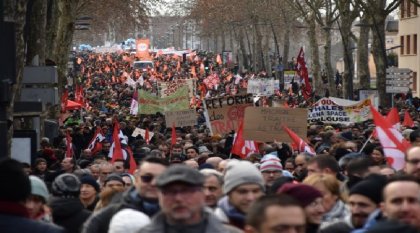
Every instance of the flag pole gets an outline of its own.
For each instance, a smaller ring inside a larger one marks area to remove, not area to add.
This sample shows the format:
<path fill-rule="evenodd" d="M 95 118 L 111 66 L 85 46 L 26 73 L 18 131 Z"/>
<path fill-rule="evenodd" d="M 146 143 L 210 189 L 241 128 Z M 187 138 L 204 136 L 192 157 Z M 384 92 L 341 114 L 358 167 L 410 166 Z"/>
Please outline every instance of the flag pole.
<path fill-rule="evenodd" d="M 371 134 L 363 145 L 359 152 L 360 153 L 361 153 L 367 144 L 373 136 L 374 133 L 372 132 Z"/>

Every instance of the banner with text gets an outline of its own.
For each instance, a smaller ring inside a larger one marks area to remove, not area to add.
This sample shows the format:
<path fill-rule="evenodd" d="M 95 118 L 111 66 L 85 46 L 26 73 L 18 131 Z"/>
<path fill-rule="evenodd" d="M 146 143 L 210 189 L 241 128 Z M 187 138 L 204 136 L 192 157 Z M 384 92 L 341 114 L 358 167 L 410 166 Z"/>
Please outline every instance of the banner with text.
<path fill-rule="evenodd" d="M 244 116 L 244 111 L 246 107 L 253 106 L 253 101 L 252 94 L 247 94 L 245 95 L 239 95 L 208 99 L 204 100 L 206 109 L 205 116 L 206 114 L 206 119 L 209 123 L 213 135 L 220 135 L 228 133 L 233 130 L 237 131 L 240 121 Z"/>
<path fill-rule="evenodd" d="M 188 110 L 176 111 L 165 112 L 165 116 L 166 124 L 167 127 L 171 127 L 174 122 L 176 127 L 181 127 L 192 126 L 197 125 L 197 117 L 196 112 L 193 108 Z"/>
<path fill-rule="evenodd" d="M 247 140 L 253 140 L 265 142 L 271 142 L 275 141 L 286 142 L 291 142 L 291 140 L 287 133 L 283 130 L 282 126 L 286 126 L 297 134 L 303 139 L 307 139 L 307 109 L 301 108 L 292 108 L 270 107 L 264 107 L 260 108 L 256 107 L 249 107 L 245 109 L 244 122 L 244 138 Z"/>
<path fill-rule="evenodd" d="M 186 86 L 188 87 L 188 91 L 190 99 L 194 94 L 195 80 L 193 79 L 174 79 L 176 80 L 168 81 L 160 81 L 158 82 L 159 96 L 162 98 L 168 97 L 170 95 L 174 93 L 180 88 Z"/>
<path fill-rule="evenodd" d="M 175 92 L 164 98 L 160 98 L 147 91 L 139 89 L 138 93 L 138 97 L 139 107 L 138 114 L 156 114 L 157 112 L 161 112 L 185 110 L 189 109 L 189 104 L 188 87 L 184 86 L 185 87 L 178 88 Z"/>
<path fill-rule="evenodd" d="M 312 123 L 321 122 L 331 124 L 343 124 L 347 125 L 353 123 L 362 122 L 373 118 L 370 110 L 371 100 L 367 99 L 359 101 L 351 101 L 343 99 L 330 97 L 331 98 L 323 98 L 316 102 L 313 107 L 308 109 L 308 123 Z"/>
<path fill-rule="evenodd" d="M 279 90 L 279 80 L 269 79 L 250 79 L 249 81 L 248 79 L 247 93 L 250 93 L 256 95 L 262 95 L 269 96 L 275 94 L 275 90 Z"/>

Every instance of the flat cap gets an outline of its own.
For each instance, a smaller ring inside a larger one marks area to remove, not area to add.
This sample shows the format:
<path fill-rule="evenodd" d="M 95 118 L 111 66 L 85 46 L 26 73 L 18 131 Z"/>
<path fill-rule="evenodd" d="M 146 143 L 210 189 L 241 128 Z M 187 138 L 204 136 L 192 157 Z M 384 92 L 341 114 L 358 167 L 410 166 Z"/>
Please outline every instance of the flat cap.
<path fill-rule="evenodd" d="M 163 187 L 171 183 L 178 182 L 180 182 L 190 184 L 196 186 L 202 186 L 204 183 L 205 177 L 197 170 L 183 164 L 174 164 L 176 165 L 171 165 L 166 171 L 159 176 L 155 184 L 159 187 Z"/>

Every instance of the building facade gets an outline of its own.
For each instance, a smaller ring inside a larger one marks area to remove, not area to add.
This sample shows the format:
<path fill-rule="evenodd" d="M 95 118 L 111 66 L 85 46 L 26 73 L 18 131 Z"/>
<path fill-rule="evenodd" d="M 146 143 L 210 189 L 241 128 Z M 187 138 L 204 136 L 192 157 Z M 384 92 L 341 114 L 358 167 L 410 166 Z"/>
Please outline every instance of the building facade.
<path fill-rule="evenodd" d="M 419 97 L 420 95 L 420 79 L 419 75 L 420 67 L 420 63 L 419 50 L 418 46 L 420 42 L 419 40 L 420 30 L 420 18 L 419 16 L 420 8 L 416 6 L 409 0 L 403 0 L 400 6 L 399 35 L 399 43 L 401 46 L 399 49 L 399 68 L 410 68 L 413 72 L 413 81 L 410 87 L 413 91 L 413 95 Z"/>

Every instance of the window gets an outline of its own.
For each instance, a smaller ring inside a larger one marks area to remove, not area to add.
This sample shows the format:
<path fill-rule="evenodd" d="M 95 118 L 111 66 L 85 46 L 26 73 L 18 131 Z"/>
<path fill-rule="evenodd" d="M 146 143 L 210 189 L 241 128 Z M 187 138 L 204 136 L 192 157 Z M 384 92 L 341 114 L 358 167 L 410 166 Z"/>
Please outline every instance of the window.
<path fill-rule="evenodd" d="M 405 7 L 406 3 L 405 2 L 407 1 L 403 0 L 400 6 L 401 16 L 401 18 L 405 18 Z"/>
<path fill-rule="evenodd" d="M 412 74 L 413 78 L 413 86 L 412 90 L 416 91 L 417 93 L 417 72 L 413 72 Z"/>
<path fill-rule="evenodd" d="M 400 54 L 403 55 L 404 55 L 404 48 L 405 50 L 404 46 L 405 42 L 404 44 L 404 36 L 400 36 L 400 43 L 401 45 L 400 50 Z"/>
<path fill-rule="evenodd" d="M 410 44 L 411 40 L 410 35 L 407 35 L 406 38 L 406 52 L 407 56 L 409 54 L 411 54 L 410 48 Z"/>
<path fill-rule="evenodd" d="M 412 5 L 410 1 L 411 0 L 406 0 L 406 11 L 407 17 L 411 17 L 411 5 Z"/>
<path fill-rule="evenodd" d="M 417 16 L 418 12 L 417 13 L 418 8 L 415 4 L 411 4 L 413 5 L 413 16 Z"/>
<path fill-rule="evenodd" d="M 417 55 L 418 54 L 417 49 L 417 34 L 414 34 L 413 37 L 413 54 Z"/>

